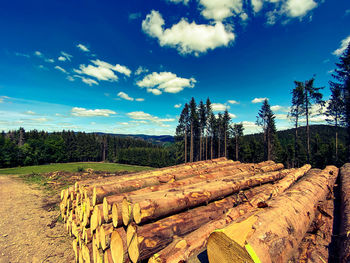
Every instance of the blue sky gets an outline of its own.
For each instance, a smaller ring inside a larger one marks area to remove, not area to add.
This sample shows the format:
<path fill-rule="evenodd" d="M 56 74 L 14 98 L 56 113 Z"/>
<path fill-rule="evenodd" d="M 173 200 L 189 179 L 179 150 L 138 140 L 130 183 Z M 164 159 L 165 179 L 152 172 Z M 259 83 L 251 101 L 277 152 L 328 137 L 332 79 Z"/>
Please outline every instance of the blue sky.
<path fill-rule="evenodd" d="M 199 102 L 209 97 L 214 104 L 214 109 L 223 111 L 227 106 L 234 122 L 243 122 L 247 133 L 258 132 L 259 128 L 254 125 L 263 98 L 268 98 L 277 117 L 278 129 L 290 128 L 291 124 L 286 117 L 291 98 L 290 92 L 294 86 L 293 80 L 304 81 L 316 75 L 315 86 L 324 86 L 325 100 L 329 97 L 328 82 L 340 54 L 350 39 L 350 5 L 348 0 L 201 0 L 107 1 L 78 0 L 72 1 L 19 1 L 14 0 L 1 3 L 0 16 L 0 130 L 9 130 L 19 128 L 57 131 L 68 129 L 77 131 L 143 134 L 173 134 L 183 105 L 193 97 Z M 322 123 L 325 116 L 316 116 L 311 120 L 315 123 Z"/>

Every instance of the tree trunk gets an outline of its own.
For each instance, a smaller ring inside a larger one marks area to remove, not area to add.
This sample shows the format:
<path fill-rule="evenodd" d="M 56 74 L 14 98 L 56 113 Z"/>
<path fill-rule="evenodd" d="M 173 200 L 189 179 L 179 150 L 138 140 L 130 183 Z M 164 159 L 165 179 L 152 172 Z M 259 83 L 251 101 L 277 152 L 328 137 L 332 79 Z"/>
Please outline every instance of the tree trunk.
<path fill-rule="evenodd" d="M 239 150 L 238 145 L 238 137 L 236 134 L 235 139 L 235 158 L 237 162 L 238 160 L 238 148 Z"/>
<path fill-rule="evenodd" d="M 225 129 L 225 136 L 224 140 L 225 140 L 224 144 L 225 150 L 225 156 L 227 159 L 227 133 Z"/>
<path fill-rule="evenodd" d="M 194 144 L 193 139 L 194 139 L 193 132 L 193 124 L 191 121 L 191 132 L 190 147 L 190 162 L 193 162 L 193 149 L 194 151 L 193 146 L 193 142 Z"/>
<path fill-rule="evenodd" d="M 270 129 L 268 126 L 267 131 L 267 160 L 271 160 L 271 138 Z"/>
<path fill-rule="evenodd" d="M 205 141 L 205 157 L 207 161 L 208 159 L 208 137 L 206 134 Z"/>
<path fill-rule="evenodd" d="M 200 152 L 199 156 L 200 154 L 199 161 L 203 160 L 202 159 L 202 131 L 200 134 L 200 147 L 199 154 Z"/>
<path fill-rule="evenodd" d="M 218 153 L 217 157 L 220 158 L 221 156 L 221 152 L 220 149 L 221 151 L 220 146 L 221 146 L 220 143 L 221 145 L 220 138 L 220 134 L 218 134 Z"/>
<path fill-rule="evenodd" d="M 211 136 L 211 157 L 210 155 L 211 158 L 209 159 L 213 159 L 213 136 Z"/>
<path fill-rule="evenodd" d="M 114 263 L 125 263 L 130 262 L 129 258 L 127 253 L 126 242 L 127 239 L 125 230 L 122 228 L 117 228 L 112 232 L 111 237 L 110 249 L 112 258 Z"/>
<path fill-rule="evenodd" d="M 184 155 L 185 158 L 185 163 L 187 163 L 187 129 L 185 129 L 185 150 L 184 148 L 185 156 Z"/>
<path fill-rule="evenodd" d="M 306 105 L 305 110 L 306 108 L 306 125 L 307 141 L 307 163 L 310 163 L 310 138 L 309 121 L 309 105 L 308 94 L 306 90 L 305 95 L 305 101 Z"/>
<path fill-rule="evenodd" d="M 336 129 L 335 134 L 335 153 L 336 165 L 338 162 L 338 124 L 336 119 L 335 127 L 335 131 Z"/>
<path fill-rule="evenodd" d="M 132 210 L 134 221 L 138 224 L 143 223 L 161 217 L 170 215 L 192 207 L 193 207 L 212 201 L 219 199 L 234 193 L 240 190 L 280 179 L 284 174 L 280 172 L 272 172 L 264 174 L 254 175 L 250 177 L 238 179 L 235 175 L 226 177 L 224 179 L 211 182 L 198 184 L 194 187 L 164 192 L 159 192 L 151 193 L 141 201 L 133 204 L 133 212 Z M 124 206 L 123 208 L 123 215 L 124 213 Z"/>
<path fill-rule="evenodd" d="M 169 263 L 188 262 L 190 258 L 194 257 L 204 250 L 206 246 L 208 237 L 215 229 L 222 228 L 244 214 L 254 209 L 254 204 L 252 207 L 252 200 L 260 200 L 265 203 L 271 196 L 275 196 L 281 193 L 306 172 L 306 169 L 293 170 L 292 168 L 286 176 L 275 184 L 268 184 L 250 189 L 245 191 L 243 195 L 245 197 L 247 202 L 229 210 L 223 217 L 222 213 L 218 218 L 220 219 L 214 219 L 210 222 L 202 226 L 198 229 L 182 238 L 175 239 L 171 244 L 164 249 L 160 251 L 149 260 L 150 263 Z M 274 190 L 279 187 L 276 185 L 282 185 L 284 186 L 279 188 L 279 192 Z M 297 172 L 300 176 L 296 176 Z M 280 183 L 283 179 L 284 183 Z"/>
<path fill-rule="evenodd" d="M 214 263 L 218 262 L 222 263 L 229 262 L 257 262 L 258 258 L 262 262 L 266 263 L 277 262 L 288 262 L 304 236 L 315 216 L 315 208 L 318 202 L 326 199 L 326 197 L 333 186 L 339 169 L 334 166 L 329 166 L 322 171 L 316 170 L 309 173 L 307 177 L 293 186 L 289 190 L 267 203 L 268 209 L 253 211 L 238 219 L 237 221 L 218 231 L 213 232 L 208 239 L 207 249 L 209 261 Z"/>
<path fill-rule="evenodd" d="M 297 160 L 298 155 L 299 151 L 298 146 L 298 114 L 297 112 L 295 123 L 295 136 L 294 153 L 294 162 L 293 167 L 299 167 L 299 162 Z M 298 109 L 297 109 L 298 111 L 300 110 Z"/>
<path fill-rule="evenodd" d="M 342 166 L 340 171 L 341 193 L 341 220 L 340 231 L 341 237 L 339 245 L 341 243 L 340 250 L 340 263 L 350 262 L 350 235 L 349 237 L 350 229 L 350 163 L 346 163 L 346 164 Z"/>

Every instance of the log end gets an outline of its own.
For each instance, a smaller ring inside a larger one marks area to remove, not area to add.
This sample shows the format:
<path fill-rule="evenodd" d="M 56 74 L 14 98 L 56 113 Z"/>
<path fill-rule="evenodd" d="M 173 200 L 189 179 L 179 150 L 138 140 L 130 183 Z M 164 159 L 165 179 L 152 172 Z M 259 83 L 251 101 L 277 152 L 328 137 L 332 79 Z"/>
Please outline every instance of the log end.
<path fill-rule="evenodd" d="M 131 204 L 125 197 L 122 202 L 122 219 L 125 226 L 126 226 L 131 222 L 132 208 Z"/>
<path fill-rule="evenodd" d="M 135 226 L 134 230 L 135 230 L 132 236 L 130 237 L 129 235 L 129 238 L 131 238 L 128 243 L 128 253 L 130 258 L 133 263 L 137 263 L 139 259 L 140 254 L 139 249 L 138 238 L 136 228 Z M 128 233 L 127 231 L 127 235 L 128 237 Z"/>
<path fill-rule="evenodd" d="M 111 256 L 114 263 L 124 263 L 126 260 L 124 250 L 125 252 L 126 248 L 124 248 L 124 244 L 122 238 L 118 232 L 114 230 L 111 236 L 111 242 L 110 246 Z"/>
<path fill-rule="evenodd" d="M 107 222 L 108 220 L 109 212 L 110 208 L 109 210 L 109 205 L 106 198 L 104 198 L 103 201 L 103 211 L 104 221 Z"/>
<path fill-rule="evenodd" d="M 138 225 L 141 221 L 141 209 L 139 203 L 135 203 L 137 204 L 134 204 L 132 214 L 133 212 L 133 218 L 134 220 Z"/>
<path fill-rule="evenodd" d="M 228 237 L 222 232 L 213 232 L 210 236 L 208 240 L 207 249 L 208 258 L 210 263 L 229 263 L 233 262 L 240 263 L 253 263 L 255 262 L 251 257 L 244 247 L 241 246 L 237 243 Z"/>
<path fill-rule="evenodd" d="M 97 206 L 95 206 L 92 213 L 90 220 L 90 225 L 91 231 L 95 230 L 97 228 L 98 224 L 99 210 Z"/>
<path fill-rule="evenodd" d="M 113 204 L 112 207 L 112 218 L 113 226 L 116 227 L 118 226 L 118 209 L 116 204 Z"/>
<path fill-rule="evenodd" d="M 96 186 L 93 188 L 92 201 L 94 207 L 96 204 L 97 199 Z"/>

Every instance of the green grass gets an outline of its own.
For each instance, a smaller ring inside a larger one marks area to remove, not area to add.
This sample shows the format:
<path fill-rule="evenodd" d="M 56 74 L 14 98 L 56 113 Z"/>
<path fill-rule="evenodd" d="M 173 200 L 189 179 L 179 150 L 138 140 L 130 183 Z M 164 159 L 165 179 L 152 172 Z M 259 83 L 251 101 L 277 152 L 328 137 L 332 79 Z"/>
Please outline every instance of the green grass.
<path fill-rule="evenodd" d="M 0 174 L 6 175 L 7 174 L 19 175 L 38 174 L 52 172 L 57 171 L 78 172 L 78 170 L 85 170 L 90 168 L 96 171 L 118 172 L 121 171 L 135 172 L 140 171 L 152 169 L 151 167 L 138 166 L 113 163 L 107 163 L 85 162 L 79 162 L 77 163 L 63 163 L 44 165 L 28 166 L 22 167 L 8 168 L 0 169 Z M 36 176 L 32 176 L 31 181 L 40 180 Z"/>

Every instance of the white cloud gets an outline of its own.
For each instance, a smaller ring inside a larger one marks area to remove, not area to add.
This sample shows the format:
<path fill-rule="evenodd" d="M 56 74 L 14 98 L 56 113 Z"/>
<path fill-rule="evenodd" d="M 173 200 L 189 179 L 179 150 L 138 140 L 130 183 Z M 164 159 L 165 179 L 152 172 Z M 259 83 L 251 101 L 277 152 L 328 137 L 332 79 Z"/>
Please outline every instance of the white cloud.
<path fill-rule="evenodd" d="M 255 98 L 250 102 L 255 103 L 260 103 L 264 101 L 265 99 L 269 99 L 265 97 L 263 98 Z"/>
<path fill-rule="evenodd" d="M 33 119 L 29 119 L 36 122 L 37 122 L 44 123 L 42 122 L 46 122 L 49 120 L 46 118 L 35 118 Z"/>
<path fill-rule="evenodd" d="M 127 67 L 117 64 L 114 67 L 112 64 L 96 59 L 98 60 L 94 60 L 90 61 L 95 65 L 91 65 L 86 66 L 82 64 L 79 67 L 79 71 L 78 69 L 74 69 L 75 72 L 79 74 L 84 74 L 89 76 L 94 77 L 99 80 L 110 81 L 117 81 L 118 79 L 117 74 L 116 76 L 115 71 L 127 75 L 125 76 L 130 76 L 131 72 Z"/>
<path fill-rule="evenodd" d="M 143 98 L 136 98 L 135 101 L 142 102 L 146 99 Z"/>
<path fill-rule="evenodd" d="M 130 122 L 138 124 L 147 124 L 148 122 L 144 120 L 131 120 Z"/>
<path fill-rule="evenodd" d="M 230 118 L 233 119 L 237 117 L 235 114 L 231 113 L 229 113 Z"/>
<path fill-rule="evenodd" d="M 148 113 L 146 113 L 142 111 L 137 111 L 133 112 L 130 112 L 126 115 L 132 119 L 137 120 L 141 120 L 146 121 L 146 120 L 158 123 L 168 122 L 172 122 L 176 120 L 172 118 L 160 118 L 156 116 L 154 116 Z"/>
<path fill-rule="evenodd" d="M 310 11 L 316 7 L 317 7 L 317 3 L 312 0 L 287 0 L 284 4 L 282 8 L 286 14 L 290 17 L 302 17 L 304 16 Z"/>
<path fill-rule="evenodd" d="M 259 132 L 259 126 L 257 126 L 255 122 L 245 121 L 242 122 L 244 128 L 244 132 L 245 134 L 249 134 Z"/>
<path fill-rule="evenodd" d="M 29 110 L 25 112 L 25 114 L 32 115 L 36 115 L 36 113 L 30 110 Z"/>
<path fill-rule="evenodd" d="M 148 69 L 141 66 L 139 66 L 135 72 L 134 74 L 137 75 L 139 75 L 143 73 L 147 73 L 149 70 Z"/>
<path fill-rule="evenodd" d="M 65 60 L 71 61 L 71 59 L 73 56 L 63 51 L 61 51 L 61 56 L 58 57 L 58 60 L 61 61 L 67 61 Z"/>
<path fill-rule="evenodd" d="M 120 125 L 129 125 L 129 123 L 127 122 L 119 122 Z"/>
<path fill-rule="evenodd" d="M 240 14 L 243 10 L 243 4 L 242 0 L 200 0 L 199 2 L 202 8 L 201 14 L 207 19 L 212 19 L 216 21 L 223 21 L 223 20 L 236 14 Z"/>
<path fill-rule="evenodd" d="M 67 71 L 61 67 L 59 66 L 55 66 L 54 68 L 64 73 L 67 73 Z"/>
<path fill-rule="evenodd" d="M 3 103 L 4 101 L 4 99 L 2 98 L 0 98 L 0 103 Z"/>
<path fill-rule="evenodd" d="M 247 14 L 248 13 L 242 13 L 241 12 L 240 17 L 243 21 L 245 21 L 249 18 Z"/>
<path fill-rule="evenodd" d="M 120 92 L 116 95 L 119 97 L 126 100 L 133 101 L 134 101 L 134 98 L 131 97 L 127 94 L 123 92 Z"/>
<path fill-rule="evenodd" d="M 350 34 L 349 36 L 342 40 L 341 43 L 340 47 L 333 52 L 332 54 L 336 55 L 337 56 L 341 56 L 348 46 L 350 42 Z"/>
<path fill-rule="evenodd" d="M 99 83 L 93 79 L 89 78 L 86 78 L 82 76 L 76 75 L 74 75 L 74 77 L 79 78 L 85 83 L 89 85 L 90 86 L 95 85 L 99 85 Z M 74 81 L 74 78 L 73 77 L 69 78 L 71 76 L 69 76 L 66 78 L 70 81 Z"/>
<path fill-rule="evenodd" d="M 52 63 L 56 62 L 53 60 L 55 59 L 50 58 L 52 59 L 45 59 L 45 62 Z"/>
<path fill-rule="evenodd" d="M 276 119 L 283 120 L 287 120 L 288 118 L 287 114 L 275 114 Z"/>
<path fill-rule="evenodd" d="M 179 108 L 183 105 L 181 104 L 176 104 L 175 103 L 174 108 Z"/>
<path fill-rule="evenodd" d="M 230 106 L 220 103 L 212 103 L 211 105 L 212 109 L 214 112 L 221 111 L 225 111 L 226 109 L 230 109 Z"/>
<path fill-rule="evenodd" d="M 39 57 L 43 57 L 43 54 L 39 51 L 35 51 L 34 54 L 35 55 Z"/>
<path fill-rule="evenodd" d="M 66 79 L 72 82 L 72 81 L 76 80 L 71 76 L 67 76 Z M 97 82 L 97 84 L 98 84 L 98 83 Z"/>
<path fill-rule="evenodd" d="M 239 102 L 235 100 L 228 100 L 227 102 L 230 104 L 239 104 Z"/>
<path fill-rule="evenodd" d="M 147 91 L 155 95 L 159 95 L 163 92 L 172 93 L 177 93 L 181 91 L 187 87 L 192 89 L 197 81 L 193 78 L 188 78 L 190 79 L 185 78 L 177 77 L 177 75 L 173 73 L 169 72 L 162 72 L 158 73 L 154 72 L 147 75 L 141 80 L 136 83 L 139 87 L 143 88 L 147 88 Z"/>
<path fill-rule="evenodd" d="M 30 55 L 22 53 L 16 52 L 15 51 L 15 55 L 18 56 L 29 58 L 30 56 Z"/>
<path fill-rule="evenodd" d="M 271 105 L 271 110 L 274 111 L 278 111 L 282 109 L 283 108 L 279 105 L 273 105 L 272 107 Z"/>
<path fill-rule="evenodd" d="M 261 0 L 251 0 L 251 3 L 253 7 L 253 11 L 256 13 L 257 13 L 261 10 L 263 5 L 263 1 Z"/>
<path fill-rule="evenodd" d="M 112 114 L 117 114 L 116 112 L 111 110 L 105 109 L 89 109 L 77 107 L 73 107 L 71 111 L 71 113 L 73 116 L 86 117 L 90 117 L 101 116 L 108 117 Z"/>
<path fill-rule="evenodd" d="M 48 70 L 48 68 L 43 65 L 39 65 L 38 68 L 44 70 Z"/>
<path fill-rule="evenodd" d="M 189 0 L 167 0 L 170 2 L 177 4 L 181 3 L 185 5 L 187 5 L 189 2 Z"/>
<path fill-rule="evenodd" d="M 77 47 L 81 50 L 85 52 L 89 52 L 90 51 L 86 46 L 82 44 L 79 44 L 75 47 Z"/>
<path fill-rule="evenodd" d="M 234 40 L 235 36 L 230 30 L 226 29 L 224 25 L 220 22 L 215 22 L 215 25 L 197 24 L 194 22 L 190 23 L 183 18 L 178 23 L 167 29 L 162 28 L 165 23 L 161 15 L 158 11 L 152 10 L 152 12 L 146 16 L 146 18 L 142 23 L 142 30 L 151 37 L 158 39 L 160 46 L 169 46 L 177 49 L 180 54 L 193 54 L 197 56 L 201 53 L 203 53 L 221 46 L 227 46 Z"/>

